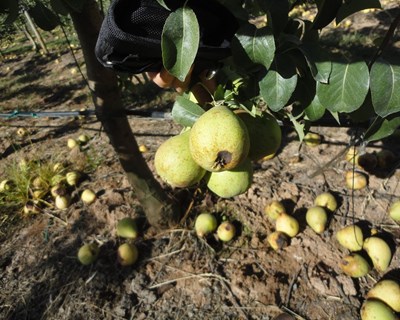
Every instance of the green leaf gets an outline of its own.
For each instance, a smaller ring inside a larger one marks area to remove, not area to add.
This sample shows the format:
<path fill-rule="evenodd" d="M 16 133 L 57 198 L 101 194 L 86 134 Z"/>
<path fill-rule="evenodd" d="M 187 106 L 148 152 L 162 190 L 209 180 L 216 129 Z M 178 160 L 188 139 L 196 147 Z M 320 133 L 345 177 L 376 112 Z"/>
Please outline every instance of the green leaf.
<path fill-rule="evenodd" d="M 78 12 L 82 12 L 83 7 L 85 4 L 87 0 L 62 0 L 66 6 L 70 8 L 72 10 Z"/>
<path fill-rule="evenodd" d="M 371 126 L 365 133 L 365 140 L 368 142 L 380 140 L 389 136 L 393 134 L 396 129 L 400 127 L 400 113 L 390 115 L 390 116 L 385 119 L 378 117 Z"/>
<path fill-rule="evenodd" d="M 259 4 L 261 8 L 268 12 L 268 22 L 270 26 L 271 26 L 273 30 L 275 35 L 279 35 L 284 29 L 288 21 L 289 4 L 287 0 L 258 0 Z"/>
<path fill-rule="evenodd" d="M 170 11 L 170 10 L 166 4 L 164 0 L 157 0 L 157 1 L 159 4 L 160 5 L 165 8 L 165 9 Z"/>
<path fill-rule="evenodd" d="M 376 113 L 382 117 L 386 117 L 386 116 L 400 111 L 400 66 L 391 64 L 384 60 L 379 60 L 374 63 L 371 69 L 371 92 L 372 102 Z"/>
<path fill-rule="evenodd" d="M 173 106 L 172 111 L 172 117 L 174 121 L 186 127 L 191 127 L 200 116 L 205 112 L 200 106 L 184 97 L 178 96 Z"/>
<path fill-rule="evenodd" d="M 314 98 L 308 107 L 305 109 L 305 113 L 307 117 L 310 121 L 315 121 L 321 118 L 322 118 L 325 113 L 326 109 L 320 102 L 317 95 L 316 94 Z"/>
<path fill-rule="evenodd" d="M 19 13 L 19 4 L 18 0 L 2 0 L 1 4 L 0 5 L 0 13 L 5 14 L 7 14 L 7 18 L 5 19 L 3 23 L 6 24 L 11 24 L 17 20 Z"/>
<path fill-rule="evenodd" d="M 331 62 L 327 52 L 317 44 L 306 43 L 299 46 L 299 49 L 303 54 L 305 58 L 312 75 L 315 80 L 324 83 L 328 83 L 332 68 L 332 62 Z"/>
<path fill-rule="evenodd" d="M 342 0 L 317 0 L 316 3 L 317 1 L 318 12 L 313 22 L 313 28 L 316 29 L 321 29 L 328 25 L 331 21 L 333 21 L 342 3 Z"/>
<path fill-rule="evenodd" d="M 268 69 L 273 61 L 275 53 L 275 43 L 272 31 L 269 27 L 258 29 L 254 26 L 249 24 L 247 24 L 240 28 L 235 36 L 246 53 L 247 55 L 253 63 L 260 64 L 264 66 Z"/>
<path fill-rule="evenodd" d="M 60 22 L 57 16 L 49 9 L 41 3 L 42 2 L 37 1 L 34 7 L 30 8 L 29 12 L 38 27 L 46 31 L 50 31 L 52 30 L 59 25 Z"/>
<path fill-rule="evenodd" d="M 259 82 L 260 90 L 260 94 L 267 104 L 269 108 L 273 111 L 278 111 L 282 109 L 286 104 L 289 100 L 296 87 L 297 81 L 297 75 L 295 74 L 289 78 L 285 78 L 280 75 L 277 71 L 273 70 L 269 70 L 264 78 Z"/>
<path fill-rule="evenodd" d="M 178 8 L 178 9 L 170 14 L 166 20 L 162 34 L 162 54 L 163 64 L 169 73 L 173 75 L 181 81 L 184 81 L 195 59 L 199 44 L 199 39 L 200 35 L 198 22 L 195 13 L 189 7 Z"/>
<path fill-rule="evenodd" d="M 369 90 L 369 74 L 368 67 L 364 61 L 359 61 L 361 62 L 349 63 L 332 62 L 332 70 L 328 84 L 317 82 L 317 93 L 319 101 L 329 110 L 333 112 L 342 112 L 349 113 L 359 108 L 363 103 Z"/>
<path fill-rule="evenodd" d="M 345 1 L 343 5 L 342 5 L 337 13 L 336 18 L 336 23 L 338 24 L 347 17 L 359 11 L 370 8 L 381 8 L 381 5 L 379 0 L 347 0 L 349 1 Z"/>
<path fill-rule="evenodd" d="M 287 114 L 290 120 L 293 124 L 296 131 L 298 135 L 300 142 L 302 142 L 304 138 L 305 134 L 305 124 L 302 120 L 301 122 L 297 120 L 298 118 L 299 117 L 295 117 L 290 113 Z"/>
<path fill-rule="evenodd" d="M 50 4 L 52 8 L 54 11 L 55 12 L 61 15 L 67 15 L 69 12 L 68 8 L 63 1 L 64 0 L 50 0 Z"/>

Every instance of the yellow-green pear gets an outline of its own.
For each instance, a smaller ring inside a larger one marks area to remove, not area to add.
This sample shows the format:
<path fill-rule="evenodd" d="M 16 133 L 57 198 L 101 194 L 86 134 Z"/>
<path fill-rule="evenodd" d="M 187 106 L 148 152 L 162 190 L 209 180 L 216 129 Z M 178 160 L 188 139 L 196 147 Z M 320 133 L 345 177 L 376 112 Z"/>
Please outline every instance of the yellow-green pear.
<path fill-rule="evenodd" d="M 379 300 L 373 299 L 366 299 L 363 304 L 360 312 L 361 320 L 399 320 L 399 319 L 391 308 L 383 302 Z"/>
<path fill-rule="evenodd" d="M 232 222 L 228 221 L 224 221 L 218 226 L 217 231 L 217 235 L 220 240 L 224 242 L 227 242 L 233 239 L 235 235 L 236 231 L 236 227 L 235 226 Z"/>
<path fill-rule="evenodd" d="M 280 231 L 284 233 L 290 237 L 293 237 L 297 235 L 299 231 L 299 224 L 296 218 L 285 213 L 281 213 L 278 217 L 275 222 L 276 224 L 275 226 L 277 231 Z"/>
<path fill-rule="evenodd" d="M 161 179 L 173 187 L 178 187 L 183 188 L 192 186 L 200 181 L 204 176 L 206 171 L 195 162 L 192 157 L 189 148 L 189 143 L 190 129 L 181 134 L 168 139 L 157 149 L 154 160 L 155 168 Z"/>
<path fill-rule="evenodd" d="M 134 239 L 138 237 L 138 228 L 136 222 L 133 218 L 127 217 L 124 218 L 118 221 L 116 229 L 117 231 L 117 235 L 124 238 L 130 239 Z"/>
<path fill-rule="evenodd" d="M 264 211 L 264 212 L 267 216 L 269 218 L 273 221 L 275 221 L 281 213 L 286 213 L 286 210 L 284 206 L 281 201 L 276 200 L 272 200 L 265 206 Z"/>
<path fill-rule="evenodd" d="M 336 236 L 337 241 L 338 240 L 339 244 L 343 246 L 345 248 L 351 251 L 358 251 L 362 249 L 364 240 L 363 233 L 360 227 L 356 225 L 349 225 L 337 231 Z"/>
<path fill-rule="evenodd" d="M 371 290 L 367 294 L 367 298 L 372 298 L 377 299 L 384 302 L 396 312 L 400 312 L 400 287 L 399 283 L 393 280 L 387 279 L 378 281 Z"/>
<path fill-rule="evenodd" d="M 306 221 L 307 223 L 315 232 L 320 234 L 324 232 L 328 221 L 328 216 L 326 210 L 322 207 L 318 206 L 314 206 L 314 207 L 309 208 L 306 213 Z"/>
<path fill-rule="evenodd" d="M 244 110 L 240 110 L 235 112 L 245 124 L 249 134 L 250 142 L 250 147 L 248 156 L 251 160 L 256 161 L 266 157 L 272 157 L 277 151 L 281 145 L 282 135 L 281 129 L 276 119 L 272 115 L 266 114 L 262 116 L 258 115 L 254 116 Z"/>
<path fill-rule="evenodd" d="M 220 105 L 212 108 L 200 116 L 194 124 L 190 132 L 190 151 L 194 161 L 207 171 L 215 172 L 234 169 L 247 157 L 250 145 L 250 141 L 248 131 L 242 120 L 232 111 L 226 106 Z"/>
<path fill-rule="evenodd" d="M 339 262 L 339 266 L 343 272 L 347 275 L 351 277 L 356 278 L 362 277 L 368 274 L 371 268 L 369 264 L 365 258 L 358 254 L 354 253 L 351 254 L 346 256 Z"/>
<path fill-rule="evenodd" d="M 389 267 L 390 262 L 392 258 L 392 253 L 390 248 L 388 244 L 382 239 L 376 236 L 372 236 L 365 239 L 363 246 L 363 248 L 368 254 L 374 266 L 378 271 L 383 272 Z"/>
<path fill-rule="evenodd" d="M 195 228 L 196 233 L 199 237 L 203 237 L 209 234 L 214 232 L 217 228 L 217 221 L 214 215 L 206 212 L 199 214 L 196 219 L 194 228 Z"/>
<path fill-rule="evenodd" d="M 138 250 L 135 244 L 125 243 L 119 246 L 117 250 L 118 258 L 118 262 L 123 266 L 128 266 L 132 265 L 137 261 L 139 254 Z"/>
<path fill-rule="evenodd" d="M 81 196 L 81 200 L 86 204 L 90 204 L 93 203 L 96 199 L 96 194 L 90 189 L 86 189 L 82 192 Z"/>
<path fill-rule="evenodd" d="M 89 244 L 85 244 L 79 248 L 77 256 L 79 261 L 84 265 L 88 265 L 94 262 L 97 258 L 99 252 L 99 248 L 97 244 L 96 243 L 93 243 Z"/>
<path fill-rule="evenodd" d="M 389 215 L 395 222 L 400 224 L 400 200 L 396 200 L 398 201 L 393 202 L 390 207 L 389 210 Z"/>
<path fill-rule="evenodd" d="M 207 187 L 214 193 L 220 197 L 224 198 L 228 198 L 236 196 L 246 192 L 251 185 L 252 181 L 253 173 L 252 162 L 248 159 L 247 159 L 235 168 L 231 170 L 227 170 L 219 172 L 211 172 L 207 177 Z"/>
<path fill-rule="evenodd" d="M 317 206 L 324 207 L 333 212 L 334 211 L 337 209 L 337 202 L 335 197 L 329 192 L 325 192 L 318 195 L 317 196 L 314 201 L 314 204 Z"/>
<path fill-rule="evenodd" d="M 0 182 L 0 192 L 10 191 L 12 187 L 13 184 L 11 180 L 5 179 Z"/>

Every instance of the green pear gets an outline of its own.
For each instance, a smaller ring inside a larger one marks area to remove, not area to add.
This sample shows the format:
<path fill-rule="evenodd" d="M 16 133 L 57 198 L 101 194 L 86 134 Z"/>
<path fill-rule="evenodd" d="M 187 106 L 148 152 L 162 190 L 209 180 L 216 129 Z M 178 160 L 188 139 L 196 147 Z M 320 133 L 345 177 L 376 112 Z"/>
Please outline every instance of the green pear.
<path fill-rule="evenodd" d="M 367 298 L 373 298 L 382 301 L 392 308 L 395 312 L 400 312 L 400 287 L 399 283 L 393 280 L 385 279 L 387 280 L 382 280 L 375 284 L 373 288 L 367 293 Z"/>
<path fill-rule="evenodd" d="M 383 272 L 389 267 L 390 262 L 392 258 L 392 253 L 390 248 L 388 244 L 382 239 L 378 237 L 373 236 L 368 238 L 364 240 L 363 248 L 367 253 L 371 260 L 374 266 L 378 271 Z"/>
<path fill-rule="evenodd" d="M 128 217 L 122 218 L 124 219 L 119 220 L 116 227 L 117 233 L 118 236 L 129 239 L 134 239 L 138 237 L 138 228 L 136 222 L 133 218 Z"/>
<path fill-rule="evenodd" d="M 360 312 L 361 320 L 399 320 L 399 319 L 391 308 L 383 302 L 375 299 L 366 299 L 363 304 Z"/>
<path fill-rule="evenodd" d="M 338 241 L 340 245 L 351 251 L 358 251 L 362 249 L 363 244 L 364 240 L 363 233 L 360 227 L 356 225 L 349 225 L 339 230 L 336 234 L 336 238 Z"/>
<path fill-rule="evenodd" d="M 248 156 L 251 160 L 256 161 L 266 157 L 272 157 L 277 151 L 281 145 L 282 135 L 281 129 L 276 119 L 272 115 L 266 114 L 262 116 L 253 116 L 245 110 L 240 110 L 235 112 L 245 124 L 249 134 L 250 142 L 250 147 Z"/>
<path fill-rule="evenodd" d="M 218 172 L 212 172 L 208 175 L 207 180 L 207 187 L 214 193 L 220 197 L 224 198 L 228 198 L 236 196 L 243 193 L 247 191 L 250 186 L 252 182 L 253 170 L 251 161 L 247 159 L 237 167 L 235 169 Z"/>
<path fill-rule="evenodd" d="M 192 157 L 189 148 L 190 129 L 181 134 L 168 139 L 157 149 L 154 160 L 155 168 L 161 179 L 173 187 L 178 187 L 183 188 L 192 186 L 200 181 L 204 176 L 206 171 L 197 164 Z"/>
<path fill-rule="evenodd" d="M 215 172 L 234 169 L 247 157 L 250 146 L 250 141 L 248 131 L 242 120 L 232 111 L 228 107 L 220 105 L 212 108 L 200 116 L 194 124 L 190 132 L 190 152 L 195 162 L 208 171 Z"/>
<path fill-rule="evenodd" d="M 79 248 L 77 256 L 79 261 L 84 265 L 88 265 L 94 262 L 97 258 L 99 251 L 99 249 L 96 243 L 93 243 L 89 244 L 85 244 Z"/>
<path fill-rule="evenodd" d="M 361 255 L 353 253 L 344 257 L 339 263 L 339 266 L 342 271 L 347 275 L 351 277 L 356 278 L 362 277 L 368 274 L 371 268 L 369 264 L 366 259 L 361 256 Z"/>

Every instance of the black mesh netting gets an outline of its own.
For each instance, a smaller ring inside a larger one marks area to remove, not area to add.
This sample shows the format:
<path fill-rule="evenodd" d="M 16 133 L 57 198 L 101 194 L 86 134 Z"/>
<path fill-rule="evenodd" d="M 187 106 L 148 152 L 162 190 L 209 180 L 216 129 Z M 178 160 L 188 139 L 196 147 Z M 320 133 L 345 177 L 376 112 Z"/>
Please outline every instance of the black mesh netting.
<path fill-rule="evenodd" d="M 161 67 L 161 34 L 166 19 L 171 12 L 163 7 L 155 0 L 114 0 L 111 5 L 103 22 L 97 42 L 95 52 L 98 59 L 104 66 L 131 73 L 140 73 L 146 71 L 158 71 Z M 200 28 L 200 44 L 196 60 L 205 65 L 214 63 L 224 58 L 230 54 L 229 44 L 237 28 L 237 23 L 235 19 L 227 9 L 214 0 L 189 0 L 187 4 L 195 12 Z M 173 11 L 184 5 L 184 0 L 165 0 L 166 5 Z"/>

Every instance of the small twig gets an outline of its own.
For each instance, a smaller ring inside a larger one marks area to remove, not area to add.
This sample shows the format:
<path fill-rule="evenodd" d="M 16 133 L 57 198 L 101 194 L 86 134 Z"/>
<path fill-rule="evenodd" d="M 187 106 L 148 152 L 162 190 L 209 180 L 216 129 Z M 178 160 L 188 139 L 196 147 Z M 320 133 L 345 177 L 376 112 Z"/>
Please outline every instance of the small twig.
<path fill-rule="evenodd" d="M 67 222 L 56 216 L 48 212 L 44 212 L 44 214 L 45 214 L 51 218 L 52 218 L 58 221 L 64 225 L 64 226 L 68 226 L 68 222 Z"/>
<path fill-rule="evenodd" d="M 191 274 L 187 276 L 177 278 L 165 281 L 148 287 L 148 289 L 154 289 L 160 287 L 164 285 L 170 284 L 178 281 L 191 279 L 194 278 L 215 278 L 223 282 L 227 282 L 227 280 L 221 276 L 211 273 L 203 273 L 199 274 Z"/>
<path fill-rule="evenodd" d="M 281 306 L 281 309 L 286 312 L 298 319 L 301 320 L 307 320 L 307 319 L 301 316 L 290 309 L 284 306 Z"/>
<path fill-rule="evenodd" d="M 289 305 L 290 300 L 292 291 L 297 279 L 301 272 L 303 268 L 302 266 L 295 275 L 294 274 L 289 285 L 288 291 L 286 296 L 285 303 L 287 305 Z"/>
<path fill-rule="evenodd" d="M 176 254 L 186 249 L 185 245 L 183 245 L 180 249 L 173 251 L 172 252 L 153 257 L 145 260 L 145 262 L 152 261 L 154 260 L 163 258 L 168 257 L 172 255 Z"/>

